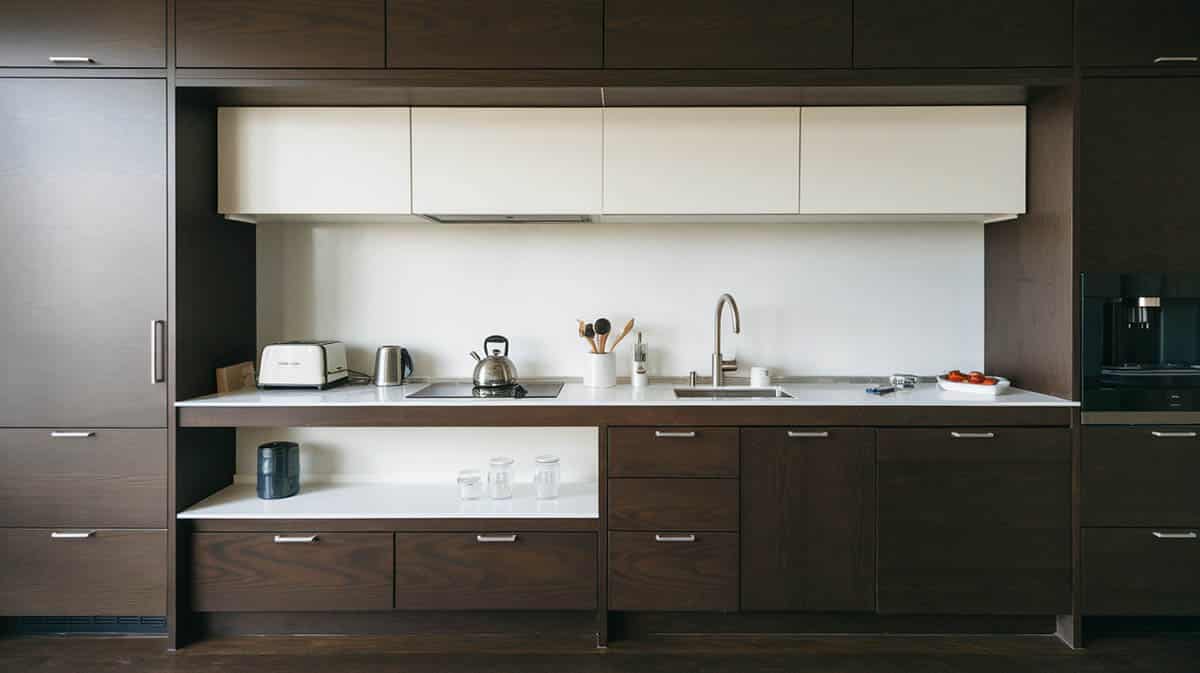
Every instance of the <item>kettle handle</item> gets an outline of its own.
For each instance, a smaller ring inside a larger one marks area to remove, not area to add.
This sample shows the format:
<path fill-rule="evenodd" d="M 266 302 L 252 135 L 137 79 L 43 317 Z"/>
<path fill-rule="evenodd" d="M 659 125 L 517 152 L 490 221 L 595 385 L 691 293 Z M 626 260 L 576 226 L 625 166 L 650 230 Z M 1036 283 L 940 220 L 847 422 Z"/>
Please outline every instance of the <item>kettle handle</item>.
<path fill-rule="evenodd" d="M 485 338 L 483 347 L 485 355 L 490 354 L 488 347 L 488 343 L 498 342 L 498 343 L 502 342 L 504 345 L 504 349 L 503 356 L 507 358 L 509 350 L 509 341 L 506 337 L 499 335 L 492 335 Z"/>

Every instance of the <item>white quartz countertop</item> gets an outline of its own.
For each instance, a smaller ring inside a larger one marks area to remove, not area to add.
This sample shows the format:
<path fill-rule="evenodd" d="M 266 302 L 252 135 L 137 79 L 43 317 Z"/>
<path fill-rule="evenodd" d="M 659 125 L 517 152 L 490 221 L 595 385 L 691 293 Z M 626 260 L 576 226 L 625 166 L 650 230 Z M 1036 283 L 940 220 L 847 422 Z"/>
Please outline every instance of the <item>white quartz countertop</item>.
<path fill-rule="evenodd" d="M 457 483 L 452 480 L 447 483 L 353 483 L 331 482 L 302 483 L 299 493 L 288 498 L 265 500 L 257 498 L 255 484 L 234 484 L 219 491 L 177 515 L 181 519 L 469 519 L 597 519 L 599 499 L 597 483 L 563 483 L 558 499 L 536 500 L 532 484 L 514 484 L 514 498 L 503 500 L 491 500 L 486 497 L 476 500 L 460 500 Z"/>
<path fill-rule="evenodd" d="M 401 407 L 494 406 L 666 406 L 681 407 L 704 406 L 875 406 L 1016 407 L 1078 407 L 1078 402 L 1013 388 L 997 396 L 942 391 L 935 383 L 922 383 L 916 388 L 879 396 L 866 393 L 867 383 L 786 383 L 778 386 L 793 397 L 765 399 L 677 399 L 673 391 L 677 384 L 654 384 L 640 388 L 625 384 L 603 389 L 590 388 L 578 383 L 567 383 L 556 399 L 410 399 L 406 396 L 430 384 L 423 382 L 387 388 L 378 388 L 372 385 L 346 385 L 326 390 L 249 390 L 206 396 L 176 403 L 176 407 L 205 407 L 228 408 L 248 407 L 391 406 Z"/>

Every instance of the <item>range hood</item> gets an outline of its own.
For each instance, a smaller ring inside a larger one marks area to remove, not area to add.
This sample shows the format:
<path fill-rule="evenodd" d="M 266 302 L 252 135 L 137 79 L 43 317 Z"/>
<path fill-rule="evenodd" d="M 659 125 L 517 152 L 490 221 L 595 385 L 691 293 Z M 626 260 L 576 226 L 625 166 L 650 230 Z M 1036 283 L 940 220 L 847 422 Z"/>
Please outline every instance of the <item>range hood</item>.
<path fill-rule="evenodd" d="M 587 215 L 572 215 L 568 214 L 556 215 L 491 214 L 422 214 L 421 216 L 438 223 L 447 224 L 485 224 L 508 223 L 543 224 L 578 224 L 591 222 L 592 218 Z"/>

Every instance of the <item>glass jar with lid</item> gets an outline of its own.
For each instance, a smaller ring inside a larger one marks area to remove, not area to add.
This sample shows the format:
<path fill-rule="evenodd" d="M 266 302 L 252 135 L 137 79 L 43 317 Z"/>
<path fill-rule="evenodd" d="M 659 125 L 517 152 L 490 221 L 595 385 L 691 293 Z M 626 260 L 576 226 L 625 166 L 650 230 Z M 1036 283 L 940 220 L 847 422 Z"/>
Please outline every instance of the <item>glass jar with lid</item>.
<path fill-rule="evenodd" d="M 511 499 L 513 494 L 513 459 L 506 457 L 494 457 L 489 461 L 488 482 L 488 492 L 490 499 L 501 500 Z"/>
<path fill-rule="evenodd" d="M 536 498 L 543 500 L 557 498 L 559 494 L 560 476 L 560 462 L 558 457 L 553 455 L 542 455 L 535 458 L 535 465 L 534 482 Z"/>

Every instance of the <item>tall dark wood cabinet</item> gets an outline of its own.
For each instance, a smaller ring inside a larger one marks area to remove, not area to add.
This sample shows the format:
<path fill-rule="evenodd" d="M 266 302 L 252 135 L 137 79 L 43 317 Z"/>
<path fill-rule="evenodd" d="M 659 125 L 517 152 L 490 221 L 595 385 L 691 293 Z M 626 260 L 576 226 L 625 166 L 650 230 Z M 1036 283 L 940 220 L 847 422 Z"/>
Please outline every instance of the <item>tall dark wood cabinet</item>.
<path fill-rule="evenodd" d="M 166 2 L 161 0 L 6 0 L 0 4 L 0 67 L 87 67 L 162 68 L 166 66 Z"/>
<path fill-rule="evenodd" d="M 1078 26 L 1079 58 L 1081 66 L 1131 66 L 1163 69 L 1197 64 L 1200 59 L 1200 4 L 1194 0 L 1078 0 L 1079 21 Z"/>
<path fill-rule="evenodd" d="M 873 611 L 875 600 L 875 433 L 873 429 L 748 428 L 741 431 L 742 466 L 741 607 L 744 611 Z"/>
<path fill-rule="evenodd" d="M 1200 266 L 1200 169 L 1197 163 L 1200 147 L 1200 78 L 1192 77 L 1084 79 L 1080 104 L 1078 214 L 1081 255 L 1080 267 L 1083 272 L 1195 272 Z"/>
<path fill-rule="evenodd" d="M 0 615 L 163 615 L 166 610 L 167 427 L 166 350 L 167 286 L 166 81 L 161 79 L 0 79 L 0 288 L 0 340 L 6 347 L 5 371 L 0 383 L 0 569 Z"/>

